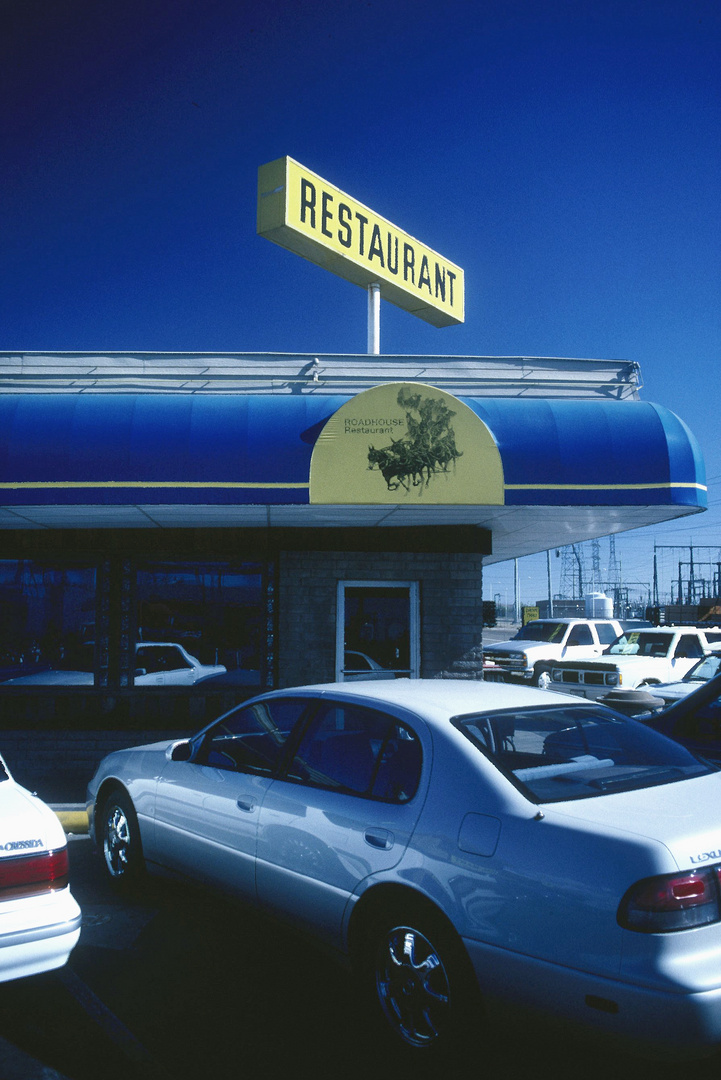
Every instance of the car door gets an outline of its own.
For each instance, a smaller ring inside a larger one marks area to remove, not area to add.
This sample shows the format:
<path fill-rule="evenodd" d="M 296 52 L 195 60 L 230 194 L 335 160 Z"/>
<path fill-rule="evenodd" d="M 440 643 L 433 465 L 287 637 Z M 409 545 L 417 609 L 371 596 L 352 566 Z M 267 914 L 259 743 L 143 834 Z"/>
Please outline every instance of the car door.
<path fill-rule="evenodd" d="M 704 654 L 705 650 L 698 634 L 680 634 L 680 636 L 675 646 L 671 664 L 673 672 L 673 678 L 680 678 L 688 672 Z"/>
<path fill-rule="evenodd" d="M 381 711 L 341 701 L 323 702 L 300 742 L 284 776 L 271 784 L 260 807 L 256 875 L 259 904 L 338 945 L 347 901 L 365 878 L 395 867 L 405 851 L 418 818 L 423 797 L 422 776 L 424 758 L 429 765 L 430 745 L 424 744 L 418 730 Z"/>
<path fill-rule="evenodd" d="M 155 846 L 157 858 L 166 866 L 199 880 L 210 882 L 247 899 L 255 900 L 255 868 L 256 838 L 260 808 L 282 757 L 288 735 L 307 705 L 304 700 L 279 698 L 266 700 L 232 711 L 209 728 L 195 746 L 190 761 L 169 761 L 158 781 L 155 808 Z"/>
<path fill-rule="evenodd" d="M 195 670 L 177 646 L 171 644 L 165 645 L 157 644 L 140 644 L 136 650 L 136 672 L 133 684 L 140 686 L 191 685 L 195 682 Z"/>
<path fill-rule="evenodd" d="M 600 654 L 601 648 L 594 638 L 593 633 L 589 625 L 580 623 L 571 626 L 562 653 L 563 660 L 583 660 Z"/>

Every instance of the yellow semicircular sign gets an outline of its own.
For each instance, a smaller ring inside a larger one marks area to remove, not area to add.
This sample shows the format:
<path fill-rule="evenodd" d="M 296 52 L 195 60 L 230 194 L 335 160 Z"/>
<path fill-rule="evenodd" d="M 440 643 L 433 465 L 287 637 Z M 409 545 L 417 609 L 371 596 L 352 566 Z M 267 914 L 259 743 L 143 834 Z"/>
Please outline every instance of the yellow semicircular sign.
<path fill-rule="evenodd" d="M 346 402 L 326 423 L 313 450 L 310 471 L 310 502 L 318 504 L 504 505 L 503 469 L 499 450 L 488 427 L 469 407 L 455 397 L 432 386 L 416 383 L 395 383 L 376 386 Z"/>

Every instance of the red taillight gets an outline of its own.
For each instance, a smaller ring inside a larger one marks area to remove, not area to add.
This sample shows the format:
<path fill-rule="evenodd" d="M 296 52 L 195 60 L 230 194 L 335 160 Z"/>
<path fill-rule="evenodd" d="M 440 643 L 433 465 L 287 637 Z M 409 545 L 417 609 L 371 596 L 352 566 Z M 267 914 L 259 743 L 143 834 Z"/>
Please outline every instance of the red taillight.
<path fill-rule="evenodd" d="M 618 921 L 625 928 L 646 933 L 665 933 L 704 925 L 721 920 L 721 900 L 719 868 L 715 867 L 695 872 L 659 876 L 642 880 L 631 888 L 621 902 L 618 913 Z"/>
<path fill-rule="evenodd" d="M 0 859 L 0 901 L 64 888 L 68 883 L 69 865 L 67 847 L 53 851 Z"/>

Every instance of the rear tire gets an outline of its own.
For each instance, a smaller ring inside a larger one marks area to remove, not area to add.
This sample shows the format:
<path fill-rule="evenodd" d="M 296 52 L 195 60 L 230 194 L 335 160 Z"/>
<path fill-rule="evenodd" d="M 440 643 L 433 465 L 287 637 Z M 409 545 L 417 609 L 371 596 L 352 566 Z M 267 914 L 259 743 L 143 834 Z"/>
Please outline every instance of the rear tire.
<path fill-rule="evenodd" d="M 452 928 L 429 908 L 410 900 L 376 916 L 365 937 L 364 981 L 369 998 L 380 1011 L 392 1033 L 409 1050 L 424 1057 L 462 1054 L 472 1027 L 480 1015 L 480 994 L 467 954 L 460 939 Z"/>
<path fill-rule="evenodd" d="M 114 887 L 124 889 L 137 884 L 144 875 L 145 869 L 138 819 L 130 797 L 122 789 L 111 793 L 102 806 L 100 814 L 98 835 L 104 868 L 107 875 Z"/>

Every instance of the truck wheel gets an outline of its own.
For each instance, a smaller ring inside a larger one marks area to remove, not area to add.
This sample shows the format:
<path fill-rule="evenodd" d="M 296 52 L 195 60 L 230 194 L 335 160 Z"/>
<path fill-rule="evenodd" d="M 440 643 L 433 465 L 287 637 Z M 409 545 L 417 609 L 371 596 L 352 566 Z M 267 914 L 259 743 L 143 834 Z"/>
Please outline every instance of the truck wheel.
<path fill-rule="evenodd" d="M 534 684 L 539 688 L 548 690 L 552 688 L 552 681 L 550 669 L 547 667 L 537 667 L 534 672 Z"/>

